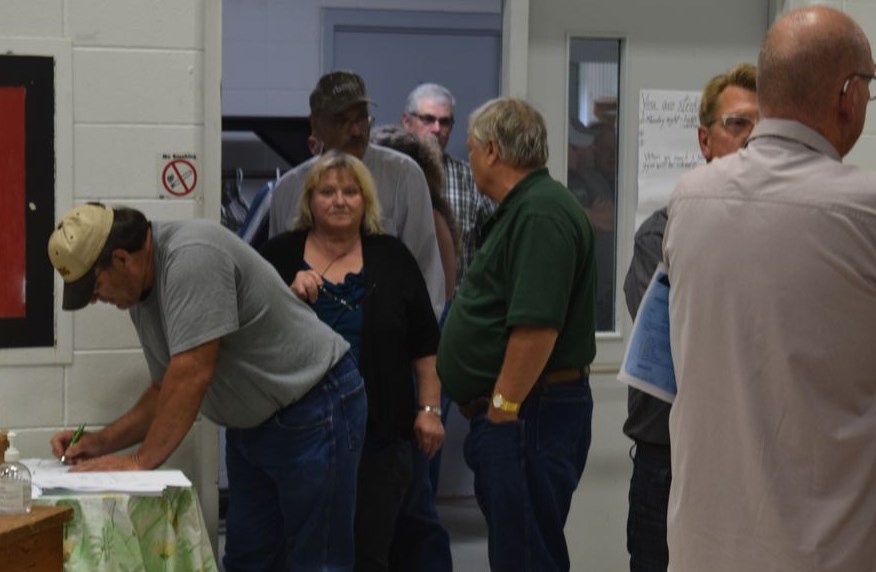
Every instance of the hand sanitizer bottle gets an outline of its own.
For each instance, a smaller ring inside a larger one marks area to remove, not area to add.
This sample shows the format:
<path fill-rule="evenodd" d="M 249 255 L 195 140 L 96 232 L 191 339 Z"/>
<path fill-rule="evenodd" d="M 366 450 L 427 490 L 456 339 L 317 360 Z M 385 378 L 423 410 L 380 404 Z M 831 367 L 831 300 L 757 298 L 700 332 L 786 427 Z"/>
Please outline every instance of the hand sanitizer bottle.
<path fill-rule="evenodd" d="M 0 514 L 17 514 L 31 512 L 31 475 L 29 469 L 23 464 L 19 462 L 20 455 L 14 444 L 13 439 L 17 435 L 13 432 L 8 432 L 9 446 L 5 453 L 5 461 L 0 467 Z"/>

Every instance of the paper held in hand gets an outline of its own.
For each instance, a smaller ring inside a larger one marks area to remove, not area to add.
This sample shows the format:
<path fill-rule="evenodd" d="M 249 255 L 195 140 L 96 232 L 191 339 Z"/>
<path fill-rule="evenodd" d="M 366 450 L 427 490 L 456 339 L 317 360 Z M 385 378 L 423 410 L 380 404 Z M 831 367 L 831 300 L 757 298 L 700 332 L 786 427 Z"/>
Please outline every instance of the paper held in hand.
<path fill-rule="evenodd" d="M 670 288 L 666 266 L 660 262 L 642 299 L 619 375 L 618 380 L 669 403 L 673 403 L 677 390 L 670 345 L 669 306 L 669 292 Z"/>

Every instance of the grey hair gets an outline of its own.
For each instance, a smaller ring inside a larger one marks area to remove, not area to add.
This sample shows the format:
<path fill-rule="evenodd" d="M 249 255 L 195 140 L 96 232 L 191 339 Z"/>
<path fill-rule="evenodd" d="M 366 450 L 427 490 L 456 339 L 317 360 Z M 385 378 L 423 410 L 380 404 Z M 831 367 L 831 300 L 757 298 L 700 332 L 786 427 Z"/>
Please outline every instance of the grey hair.
<path fill-rule="evenodd" d="M 488 101 L 471 113 L 469 120 L 469 135 L 481 148 L 491 141 L 496 145 L 499 159 L 506 163 L 519 168 L 542 168 L 547 162 L 549 154 L 546 126 L 542 115 L 534 108 L 522 99 L 503 97 Z"/>
<path fill-rule="evenodd" d="M 417 113 L 419 101 L 423 99 L 431 99 L 436 100 L 449 106 L 452 114 L 455 108 L 455 99 L 450 91 L 444 86 L 434 83 L 425 83 L 419 85 L 411 91 L 407 98 L 405 108 L 405 114 Z"/>

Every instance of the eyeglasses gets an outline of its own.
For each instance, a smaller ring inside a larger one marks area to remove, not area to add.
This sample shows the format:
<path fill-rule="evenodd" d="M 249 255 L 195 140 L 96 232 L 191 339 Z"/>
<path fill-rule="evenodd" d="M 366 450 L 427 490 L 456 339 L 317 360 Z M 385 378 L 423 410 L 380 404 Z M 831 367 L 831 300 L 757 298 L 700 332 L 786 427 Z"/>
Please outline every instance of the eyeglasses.
<path fill-rule="evenodd" d="M 454 119 L 452 116 L 446 117 L 439 117 L 429 114 L 410 113 L 411 116 L 415 117 L 425 125 L 432 125 L 437 122 L 440 127 L 445 129 L 451 127 L 454 123 Z"/>
<path fill-rule="evenodd" d="M 330 300 L 349 311 L 356 311 L 362 304 L 364 297 L 356 301 L 351 301 L 344 298 L 333 293 L 322 285 L 318 285 L 318 290 L 320 294 L 325 296 Z"/>
<path fill-rule="evenodd" d="M 362 115 L 349 116 L 344 114 L 337 114 L 332 116 L 329 120 L 331 127 L 337 130 L 341 130 L 347 132 L 351 130 L 354 126 L 362 130 L 370 130 L 374 122 L 374 117 L 368 114 Z"/>
<path fill-rule="evenodd" d="M 720 122 L 727 132 L 734 136 L 738 136 L 750 132 L 757 123 L 757 119 L 744 115 L 730 113 L 722 115 L 712 123 Z"/>
<path fill-rule="evenodd" d="M 318 291 L 321 295 L 325 296 L 327 300 L 333 302 L 348 311 L 355 311 L 359 309 L 365 301 L 374 291 L 376 287 L 376 283 L 374 283 L 363 295 L 356 300 L 349 300 L 337 295 L 323 285 L 318 285 Z"/>
<path fill-rule="evenodd" d="M 848 91 L 849 86 L 853 78 L 858 77 L 862 78 L 867 80 L 869 92 L 870 92 L 869 100 L 872 101 L 876 100 L 876 94 L 873 89 L 870 89 L 870 84 L 875 78 L 876 80 L 876 75 L 871 74 L 859 73 L 853 73 L 847 77 L 843 84 L 840 95 L 846 95 Z"/>

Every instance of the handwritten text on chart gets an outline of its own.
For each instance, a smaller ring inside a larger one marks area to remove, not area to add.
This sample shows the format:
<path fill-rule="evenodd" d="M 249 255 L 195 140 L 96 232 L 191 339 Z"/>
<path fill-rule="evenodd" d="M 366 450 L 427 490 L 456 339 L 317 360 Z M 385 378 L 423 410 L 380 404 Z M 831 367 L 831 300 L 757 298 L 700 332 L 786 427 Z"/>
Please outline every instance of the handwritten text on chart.
<path fill-rule="evenodd" d="M 641 111 L 646 112 L 672 113 L 676 112 L 684 114 L 697 114 L 699 109 L 700 97 L 698 94 L 690 92 L 662 92 L 676 94 L 674 99 L 656 98 L 654 92 L 641 91 Z"/>
<path fill-rule="evenodd" d="M 647 214 L 666 203 L 678 178 L 683 173 L 704 162 L 699 149 L 697 133 L 700 92 L 687 91 L 641 90 L 639 100 L 639 112 L 638 187 L 639 207 Z"/>
<path fill-rule="evenodd" d="M 698 153 L 682 152 L 666 154 L 668 153 L 662 153 L 645 152 L 640 154 L 640 175 L 647 175 L 658 171 L 675 170 L 679 170 L 683 171 L 688 170 L 702 163 L 702 156 Z"/>
<path fill-rule="evenodd" d="M 678 99 L 657 99 L 653 93 L 643 91 L 641 95 L 640 118 L 640 137 L 647 126 L 660 129 L 667 128 L 696 129 L 698 124 L 699 95 L 682 92 Z"/>

